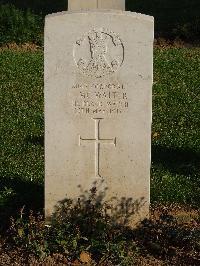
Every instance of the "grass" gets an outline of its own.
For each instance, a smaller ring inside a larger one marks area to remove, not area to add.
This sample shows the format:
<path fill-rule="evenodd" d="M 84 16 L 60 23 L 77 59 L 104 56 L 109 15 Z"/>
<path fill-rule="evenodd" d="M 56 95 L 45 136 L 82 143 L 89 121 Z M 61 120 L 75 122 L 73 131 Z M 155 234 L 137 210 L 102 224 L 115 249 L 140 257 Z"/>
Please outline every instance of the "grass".
<path fill-rule="evenodd" d="M 2 153 L 1 157 L 0 178 L 0 221 L 2 217 L 0 228 L 10 215 L 14 215 L 24 204 L 28 208 L 39 209 L 43 209 L 43 190 L 44 168 L 44 157 L 43 136 L 44 129 L 43 106 L 43 55 L 41 51 L 37 52 L 20 52 L 6 51 L 0 53 L 0 59 L 1 79 L 0 83 L 1 97 L 1 149 Z"/>
<path fill-rule="evenodd" d="M 163 50 L 159 49 L 155 51 L 154 68 L 154 87 L 153 91 L 154 95 L 153 102 L 153 131 L 152 154 L 152 171 L 151 194 L 152 202 L 176 202 L 196 206 L 200 206 L 200 75 L 200 48 L 194 49 L 173 49 Z"/>
<path fill-rule="evenodd" d="M 200 204 L 200 100 L 200 48 L 191 49 L 183 48 L 179 49 L 155 49 L 154 66 L 153 111 L 152 156 L 152 171 L 151 194 L 152 202 L 176 202 L 196 206 Z M 2 51 L 0 55 L 1 83 L 1 106 L 2 110 L 1 137 L 1 148 L 2 152 L 1 163 L 1 205 L 15 201 L 25 204 L 32 201 L 31 196 L 36 197 L 35 193 L 31 194 L 30 187 L 34 186 L 41 191 L 44 177 L 44 140 L 43 89 L 43 51 L 26 52 Z M 43 195 L 38 195 L 39 200 Z"/>
<path fill-rule="evenodd" d="M 36 221 L 32 215 L 27 223 L 23 218 L 23 212 L 30 210 L 43 211 L 44 150 L 44 121 L 43 98 L 43 54 L 42 50 L 34 51 L 25 51 L 1 50 L 0 55 L 1 122 L 1 152 L 2 150 L 0 173 L 0 232 L 6 226 L 11 215 L 20 217 L 13 224 L 10 233 L 18 246 L 22 246 L 21 252 L 24 253 L 24 248 L 30 252 L 34 252 L 41 257 L 56 252 L 63 254 L 65 250 L 71 250 L 66 259 L 72 261 L 78 258 L 85 260 L 106 258 L 104 265 L 117 265 L 134 265 L 138 248 L 151 255 L 166 257 L 170 265 L 174 265 L 169 257 L 171 253 L 181 253 L 180 258 L 185 260 L 191 257 L 193 266 L 198 261 L 195 251 L 199 249 L 199 231 L 195 229 L 178 227 L 175 219 L 168 215 L 164 215 L 159 223 L 144 224 L 143 228 L 131 233 L 124 228 L 112 228 L 110 221 L 104 221 L 100 213 L 90 219 L 91 226 L 83 226 L 86 216 L 88 219 L 88 208 L 84 209 L 81 217 L 73 214 L 56 223 L 52 229 L 45 228 L 43 223 L 40 219 Z M 151 199 L 153 204 L 179 203 L 196 207 L 200 206 L 200 132 L 200 49 L 174 48 L 170 49 L 155 49 L 154 66 L 153 111 L 152 146 Z M 16 255 L 9 248 L 4 251 L 12 257 Z M 63 257 L 60 262 L 57 257 L 53 259 L 57 264 L 63 262 Z M 181 214 L 181 219 L 188 219 L 185 214 Z M 4 265 L 10 264 L 5 257 Z M 196 224 L 200 218 L 194 218 Z M 29 261 L 22 262 L 29 265 Z M 179 259 L 178 264 L 183 263 Z M 96 254 L 94 258 L 91 254 Z"/>
<path fill-rule="evenodd" d="M 152 152 L 151 197 L 152 203 L 161 202 L 174 202 L 198 206 L 200 202 L 200 118 L 200 48 L 189 49 L 185 48 L 175 49 L 156 49 L 154 59 L 153 117 Z M 43 51 L 19 51 L 3 50 L 0 55 L 1 78 L 0 82 L 1 94 L 1 146 L 2 154 L 1 158 L 0 183 L 0 213 L 11 213 L 26 204 L 27 208 L 42 209 L 43 204 L 44 154 L 44 140 L 43 87 Z"/>

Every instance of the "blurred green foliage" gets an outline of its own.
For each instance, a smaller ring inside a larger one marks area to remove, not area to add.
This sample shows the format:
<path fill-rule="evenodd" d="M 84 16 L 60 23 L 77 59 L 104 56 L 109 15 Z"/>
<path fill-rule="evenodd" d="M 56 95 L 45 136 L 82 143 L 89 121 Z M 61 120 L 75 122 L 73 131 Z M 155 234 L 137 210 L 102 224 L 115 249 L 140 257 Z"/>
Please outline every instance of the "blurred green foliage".
<path fill-rule="evenodd" d="M 0 45 L 13 42 L 18 43 L 32 42 L 39 45 L 42 45 L 43 39 L 43 20 L 42 16 L 34 14 L 30 9 L 25 10 L 25 11 L 18 9 L 16 9 L 14 5 L 1 5 L 0 8 Z"/>
<path fill-rule="evenodd" d="M 200 40 L 200 0 L 126 0 L 126 6 L 127 10 L 129 10 L 137 12 L 154 16 L 155 20 L 155 37 L 173 38 L 177 37 L 188 40 Z"/>
<path fill-rule="evenodd" d="M 35 13 L 40 14 L 46 15 L 46 14 L 60 11 L 67 10 L 68 3 L 67 5 L 68 0 L 56 0 L 58 1 L 52 0 L 11 0 L 1 0 L 1 4 L 13 4 L 15 7 L 23 10 L 30 9 Z"/>
<path fill-rule="evenodd" d="M 155 38 L 161 37 L 173 39 L 177 37 L 182 39 L 191 41 L 196 40 L 200 40 L 200 0 L 135 0 L 126 0 L 126 9 L 129 10 L 154 16 L 155 20 Z M 1 6 L 0 13 L 0 26 L 1 24 L 0 44 L 13 41 L 19 43 L 31 41 L 37 43 L 42 43 L 43 26 L 42 22 L 46 14 L 60 11 L 67 10 L 67 0 L 53 1 L 55 0 L 1 0 L 0 5 Z M 10 14 L 7 7 L 5 7 L 5 4 L 13 5 L 10 12 Z"/>

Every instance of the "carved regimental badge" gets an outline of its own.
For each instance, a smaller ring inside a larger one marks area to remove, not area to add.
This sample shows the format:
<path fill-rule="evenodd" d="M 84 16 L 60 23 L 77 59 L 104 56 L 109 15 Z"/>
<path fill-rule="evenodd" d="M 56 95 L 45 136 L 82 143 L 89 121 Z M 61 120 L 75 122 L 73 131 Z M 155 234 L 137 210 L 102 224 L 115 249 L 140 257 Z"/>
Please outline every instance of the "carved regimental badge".
<path fill-rule="evenodd" d="M 99 29 L 94 29 L 85 34 L 79 39 L 76 42 L 74 46 L 74 59 L 77 66 L 80 71 L 84 74 L 91 77 L 100 78 L 106 75 L 112 74 L 118 70 L 123 63 L 124 59 L 124 48 L 123 44 L 121 40 L 117 34 L 113 32 L 103 28 Z"/>

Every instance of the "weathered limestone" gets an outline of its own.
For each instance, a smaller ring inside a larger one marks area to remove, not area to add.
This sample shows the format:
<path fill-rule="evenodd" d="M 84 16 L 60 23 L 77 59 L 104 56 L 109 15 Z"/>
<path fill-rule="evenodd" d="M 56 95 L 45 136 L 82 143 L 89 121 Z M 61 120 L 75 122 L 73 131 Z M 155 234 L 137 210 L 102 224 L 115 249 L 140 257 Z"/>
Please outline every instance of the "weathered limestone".
<path fill-rule="evenodd" d="M 125 1 L 123 0 L 86 0 L 88 1 L 80 0 L 68 0 L 68 10 L 71 11 L 82 10 L 99 9 L 114 9 L 125 10 Z"/>
<path fill-rule="evenodd" d="M 45 26 L 45 178 L 45 202 L 46 218 L 52 214 L 58 202 L 66 198 L 77 199 L 83 191 L 90 190 L 94 182 L 100 183 L 104 180 L 101 190 L 107 189 L 105 193 L 105 201 L 115 197 L 115 203 L 120 208 L 122 202 L 129 207 L 126 215 L 130 214 L 129 224 L 133 225 L 148 216 L 150 197 L 150 157 L 151 135 L 151 120 L 152 112 L 151 108 L 153 52 L 153 18 L 148 16 L 129 12 L 109 11 L 81 11 L 79 12 L 65 12 L 47 16 Z"/>

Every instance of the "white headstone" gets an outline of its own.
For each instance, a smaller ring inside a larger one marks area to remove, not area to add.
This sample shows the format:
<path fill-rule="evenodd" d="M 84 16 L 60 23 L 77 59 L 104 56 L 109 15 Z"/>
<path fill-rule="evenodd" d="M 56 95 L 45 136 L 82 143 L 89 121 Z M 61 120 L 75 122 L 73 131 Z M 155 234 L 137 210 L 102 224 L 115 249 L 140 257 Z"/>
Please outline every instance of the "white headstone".
<path fill-rule="evenodd" d="M 45 26 L 45 204 L 46 218 L 53 213 L 58 202 L 66 198 L 76 199 L 81 195 L 80 185 L 83 191 L 90 190 L 95 182 L 100 183 L 103 179 L 103 187 L 107 188 L 105 200 L 116 199 L 116 204 L 126 203 L 131 208 L 129 220 L 129 224 L 133 225 L 148 216 L 150 199 L 150 158 L 151 136 L 152 102 L 153 40 L 153 17 L 130 12 L 116 11 L 96 10 L 92 11 L 64 12 L 46 16 Z M 82 2 L 73 0 L 69 2 L 71 9 L 77 9 L 71 3 Z"/>

